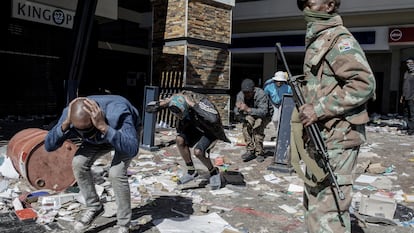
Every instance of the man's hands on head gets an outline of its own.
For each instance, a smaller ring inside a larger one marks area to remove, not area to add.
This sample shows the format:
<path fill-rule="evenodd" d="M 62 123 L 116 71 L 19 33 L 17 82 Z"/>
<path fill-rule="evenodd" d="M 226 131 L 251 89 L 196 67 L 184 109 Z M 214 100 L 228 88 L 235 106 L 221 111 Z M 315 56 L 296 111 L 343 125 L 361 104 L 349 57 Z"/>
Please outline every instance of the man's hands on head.
<path fill-rule="evenodd" d="M 191 107 L 193 107 L 195 104 L 195 102 L 190 99 L 187 95 L 183 95 L 185 99 L 187 104 Z"/>
<path fill-rule="evenodd" d="M 82 99 L 84 98 L 80 97 L 78 98 L 76 98 L 72 100 L 69 104 L 67 113 L 67 117 L 66 118 L 62 124 L 61 128 L 62 130 L 62 132 L 64 132 L 69 129 L 70 125 L 72 124 L 71 115 L 71 110 L 73 105 L 77 100 Z"/>
<path fill-rule="evenodd" d="M 96 102 L 90 99 L 86 98 L 85 97 L 84 102 L 85 106 L 83 108 L 90 116 L 92 123 L 96 129 L 97 128 L 102 134 L 106 134 L 108 127 L 108 126 L 105 121 L 105 116 L 102 110 Z"/>

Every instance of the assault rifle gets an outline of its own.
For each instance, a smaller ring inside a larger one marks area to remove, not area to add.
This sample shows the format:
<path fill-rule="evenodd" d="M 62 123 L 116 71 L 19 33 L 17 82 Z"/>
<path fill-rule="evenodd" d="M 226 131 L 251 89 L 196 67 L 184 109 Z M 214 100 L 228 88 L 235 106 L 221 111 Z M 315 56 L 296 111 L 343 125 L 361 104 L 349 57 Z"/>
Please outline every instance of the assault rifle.
<path fill-rule="evenodd" d="M 329 162 L 329 157 L 327 152 L 327 148 L 323 139 L 320 131 L 316 123 L 313 123 L 305 128 L 307 133 L 315 147 L 317 152 L 320 156 L 322 161 L 321 161 L 323 165 L 323 169 L 328 173 L 329 177 L 332 187 L 335 187 L 338 191 L 339 198 L 344 201 L 345 197 L 339 186 L 336 178 L 332 170 L 331 166 Z M 288 78 L 287 83 L 291 86 L 294 100 L 297 108 L 305 104 L 305 101 L 302 93 L 298 85 L 297 78 L 303 77 L 303 75 L 293 76 L 292 75 L 288 66 L 280 43 L 276 43 L 276 47 L 277 53 L 280 57 L 284 64 L 286 70 L 288 74 Z"/>

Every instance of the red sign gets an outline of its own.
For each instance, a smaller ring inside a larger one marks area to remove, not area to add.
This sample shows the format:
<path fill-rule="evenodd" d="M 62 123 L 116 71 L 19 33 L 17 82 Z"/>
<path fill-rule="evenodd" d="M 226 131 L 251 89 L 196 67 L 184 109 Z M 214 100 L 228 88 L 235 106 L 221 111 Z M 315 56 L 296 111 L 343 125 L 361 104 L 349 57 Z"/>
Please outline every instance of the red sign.
<path fill-rule="evenodd" d="M 390 44 L 397 43 L 413 43 L 414 45 L 414 27 L 401 27 L 399 28 L 389 28 L 389 34 L 388 41 Z"/>

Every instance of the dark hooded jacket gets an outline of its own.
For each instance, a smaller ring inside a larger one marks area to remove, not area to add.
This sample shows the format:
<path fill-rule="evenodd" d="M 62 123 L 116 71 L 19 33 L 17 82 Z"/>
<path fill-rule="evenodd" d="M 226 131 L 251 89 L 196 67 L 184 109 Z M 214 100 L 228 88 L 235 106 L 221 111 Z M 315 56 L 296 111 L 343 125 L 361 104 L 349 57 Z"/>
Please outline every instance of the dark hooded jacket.
<path fill-rule="evenodd" d="M 179 94 L 182 94 L 186 96 L 196 104 L 192 107 L 189 107 L 189 112 L 188 116 L 181 120 L 178 120 L 177 125 L 177 129 L 180 130 L 180 128 L 189 123 L 200 129 L 202 131 L 208 136 L 212 136 L 218 139 L 229 143 L 231 142 L 227 137 L 224 131 L 220 115 L 217 109 L 213 103 L 211 103 L 209 99 L 205 95 L 197 93 L 190 91 L 183 91 Z"/>

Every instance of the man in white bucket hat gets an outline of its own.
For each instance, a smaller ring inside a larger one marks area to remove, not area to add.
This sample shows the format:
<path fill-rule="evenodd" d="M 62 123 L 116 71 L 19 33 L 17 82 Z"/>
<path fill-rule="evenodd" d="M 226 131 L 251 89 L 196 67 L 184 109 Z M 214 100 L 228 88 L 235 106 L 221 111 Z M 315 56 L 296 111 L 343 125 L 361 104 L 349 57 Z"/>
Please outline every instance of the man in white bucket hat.
<path fill-rule="evenodd" d="M 292 92 L 291 88 L 286 82 L 286 78 L 287 76 L 285 72 L 281 71 L 277 71 L 272 78 L 267 80 L 264 85 L 264 90 L 273 106 L 274 109 L 272 117 L 272 121 L 274 125 L 276 132 L 276 137 L 278 133 L 278 127 L 280 115 L 280 106 L 282 102 L 283 96 L 285 94 L 291 94 Z"/>

